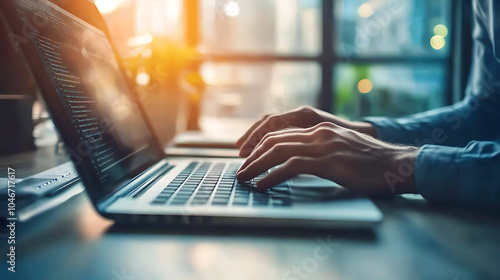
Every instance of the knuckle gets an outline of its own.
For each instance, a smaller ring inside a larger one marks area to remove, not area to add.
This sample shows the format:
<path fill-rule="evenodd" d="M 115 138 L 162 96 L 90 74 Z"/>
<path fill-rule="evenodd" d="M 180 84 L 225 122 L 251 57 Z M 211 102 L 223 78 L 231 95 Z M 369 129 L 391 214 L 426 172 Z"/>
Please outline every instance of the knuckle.
<path fill-rule="evenodd" d="M 281 143 L 274 145 L 272 148 L 273 153 L 281 154 L 285 153 L 285 152 L 287 149 L 287 145 L 282 143 Z"/>
<path fill-rule="evenodd" d="M 334 128 L 338 127 L 334 124 L 330 122 L 322 122 L 318 124 L 318 127 L 330 128 Z"/>
<path fill-rule="evenodd" d="M 348 144 L 345 141 L 337 139 L 338 140 L 334 140 L 327 143 L 327 146 L 330 148 L 328 149 L 335 150 L 342 149 L 346 148 Z"/>
<path fill-rule="evenodd" d="M 352 138 L 358 138 L 359 134 L 357 131 L 351 130 L 345 130 L 346 135 Z"/>
<path fill-rule="evenodd" d="M 359 135 L 358 136 L 358 132 L 351 130 L 341 130 L 339 131 L 338 132 L 338 136 L 342 139 L 358 139 Z"/>
<path fill-rule="evenodd" d="M 268 133 L 262 137 L 259 142 L 259 145 L 261 145 L 265 143 L 267 140 L 268 142 L 268 139 L 272 136 L 271 133 Z"/>
<path fill-rule="evenodd" d="M 266 121 L 266 127 L 272 131 L 274 131 L 278 130 L 282 127 L 284 123 L 282 119 L 282 115 L 271 115 Z"/>
<path fill-rule="evenodd" d="M 262 145 L 265 149 L 269 149 L 273 147 L 275 142 L 276 142 L 277 136 L 268 136 L 263 140 Z"/>
<path fill-rule="evenodd" d="M 315 117 L 317 114 L 316 110 L 313 107 L 309 106 L 300 106 L 298 110 L 304 117 L 308 118 Z"/>
<path fill-rule="evenodd" d="M 304 165 L 304 160 L 300 157 L 294 156 L 296 157 L 293 157 L 288 160 L 288 164 L 293 167 L 298 168 L 299 168 Z"/>
<path fill-rule="evenodd" d="M 279 115 L 273 114 L 275 115 L 269 115 L 267 119 L 268 122 L 272 122 L 277 120 L 278 118 L 279 120 Z"/>
<path fill-rule="evenodd" d="M 319 137 L 321 139 L 330 139 L 332 138 L 337 134 L 328 127 L 321 126 L 317 128 L 315 132 L 315 136 Z"/>
<path fill-rule="evenodd" d="M 266 114 L 261 118 L 264 120 L 269 119 L 267 118 L 271 117 L 271 114 Z"/>
<path fill-rule="evenodd" d="M 298 109 L 298 111 L 304 112 L 305 113 L 312 112 L 314 111 L 312 107 L 307 105 L 303 105 L 305 106 L 300 106 Z"/>
<path fill-rule="evenodd" d="M 281 131 L 272 131 L 268 133 L 267 133 L 265 137 L 266 139 L 273 138 L 278 137 L 276 136 L 280 135 Z"/>

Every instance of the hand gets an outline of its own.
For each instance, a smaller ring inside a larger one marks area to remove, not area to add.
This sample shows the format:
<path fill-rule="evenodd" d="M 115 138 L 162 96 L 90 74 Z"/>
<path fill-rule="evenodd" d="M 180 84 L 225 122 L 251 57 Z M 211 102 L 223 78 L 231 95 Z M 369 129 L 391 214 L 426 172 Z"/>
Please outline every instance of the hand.
<path fill-rule="evenodd" d="M 310 174 L 334 181 L 347 188 L 367 194 L 377 194 L 381 195 L 390 194 L 411 193 L 415 192 L 413 171 L 418 148 L 397 146 L 388 144 L 362 133 L 341 127 L 331 123 L 322 123 L 313 127 L 304 129 L 292 129 L 268 133 L 262 139 L 241 167 L 237 175 L 238 181 L 248 181 L 276 166 L 269 174 L 257 182 L 257 189 L 264 190 L 301 174 Z"/>
<path fill-rule="evenodd" d="M 358 122 L 352 122 L 311 107 L 306 106 L 283 114 L 275 115 L 268 115 L 264 117 L 250 128 L 236 143 L 240 150 L 240 156 L 244 157 L 248 156 L 264 136 L 268 133 L 282 130 L 288 128 L 308 128 L 323 122 L 329 122 L 345 128 L 354 130 L 376 137 L 375 131 L 373 127 L 370 123 Z"/>

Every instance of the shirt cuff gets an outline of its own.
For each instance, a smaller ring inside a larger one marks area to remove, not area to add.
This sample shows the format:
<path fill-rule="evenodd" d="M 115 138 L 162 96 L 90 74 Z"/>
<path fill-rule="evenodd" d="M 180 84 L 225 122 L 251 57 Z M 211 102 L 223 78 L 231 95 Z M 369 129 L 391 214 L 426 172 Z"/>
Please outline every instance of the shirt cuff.
<path fill-rule="evenodd" d="M 370 117 L 362 119 L 363 121 L 373 124 L 378 139 L 386 142 L 404 144 L 410 144 L 414 141 L 414 137 L 410 136 L 404 127 L 399 123 L 395 119 L 386 117 Z"/>
<path fill-rule="evenodd" d="M 415 184 L 418 193 L 428 200 L 433 201 L 438 201 L 441 203 L 455 203 L 459 201 L 460 186 L 462 181 L 460 168 L 457 164 L 461 149 L 458 148 L 432 145 L 424 145 L 420 150 L 415 163 Z"/>

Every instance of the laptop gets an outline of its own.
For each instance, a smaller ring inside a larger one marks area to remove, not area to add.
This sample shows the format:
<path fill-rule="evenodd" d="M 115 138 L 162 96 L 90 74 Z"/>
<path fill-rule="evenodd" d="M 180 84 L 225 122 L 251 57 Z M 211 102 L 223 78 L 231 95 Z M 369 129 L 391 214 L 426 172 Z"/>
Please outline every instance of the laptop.
<path fill-rule="evenodd" d="M 69 1 L 25 0 L 1 0 L 0 5 L 2 13 L 1 17 L 10 29 L 9 39 L 29 67 L 41 91 L 53 120 L 63 140 L 94 207 L 102 216 L 120 223 L 131 223 L 161 225 L 233 226 L 272 227 L 356 228 L 371 227 L 382 220 L 383 215 L 369 199 L 346 195 L 344 189 L 334 183 L 317 177 L 304 175 L 282 183 L 266 192 L 257 192 L 253 189 L 255 181 L 240 183 L 235 178 L 236 173 L 242 163 L 242 159 L 216 158 L 181 158 L 167 157 L 154 135 L 142 109 L 138 104 L 132 86 L 128 81 L 113 46 L 103 30 L 54 3 Z M 95 8 L 95 15 L 86 14 L 84 18 L 101 17 Z"/>

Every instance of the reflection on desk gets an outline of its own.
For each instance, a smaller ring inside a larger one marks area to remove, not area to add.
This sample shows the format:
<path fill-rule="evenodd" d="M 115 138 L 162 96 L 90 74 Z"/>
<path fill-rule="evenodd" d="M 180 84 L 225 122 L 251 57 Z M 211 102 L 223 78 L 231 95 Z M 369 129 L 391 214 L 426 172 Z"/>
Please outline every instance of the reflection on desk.
<path fill-rule="evenodd" d="M 500 257 L 500 223 L 498 219 L 460 210 L 434 208 L 422 200 L 412 200 L 401 197 L 394 200 L 376 202 L 387 218 L 375 231 L 336 231 L 252 229 L 227 228 L 223 229 L 201 228 L 144 228 L 122 227 L 102 218 L 96 213 L 85 195 L 81 195 L 55 211 L 22 225 L 18 238 L 18 279 L 238 279 L 498 279 L 500 275 L 498 264 Z"/>
<path fill-rule="evenodd" d="M 18 226 L 16 234 L 16 276 L 7 273 L 5 258 L 8 245 L 6 241 L 5 224 L 0 225 L 0 253 L 3 257 L 0 266 L 0 279 L 74 280 L 177 279 L 295 279 L 450 279 L 500 279 L 500 218 L 457 209 L 439 208 L 428 203 L 419 196 L 404 196 L 389 200 L 375 200 L 385 216 L 384 222 L 372 231 L 346 230 L 327 231 L 287 229 L 215 228 L 149 228 L 123 227 L 103 218 L 96 213 L 86 195 L 82 193 L 64 204 Z M 18 176 L 26 177 L 66 161 L 66 157 L 56 156 L 53 151 L 39 150 L 34 155 L 5 159 L 0 159 L 0 163 L 18 167 Z"/>

